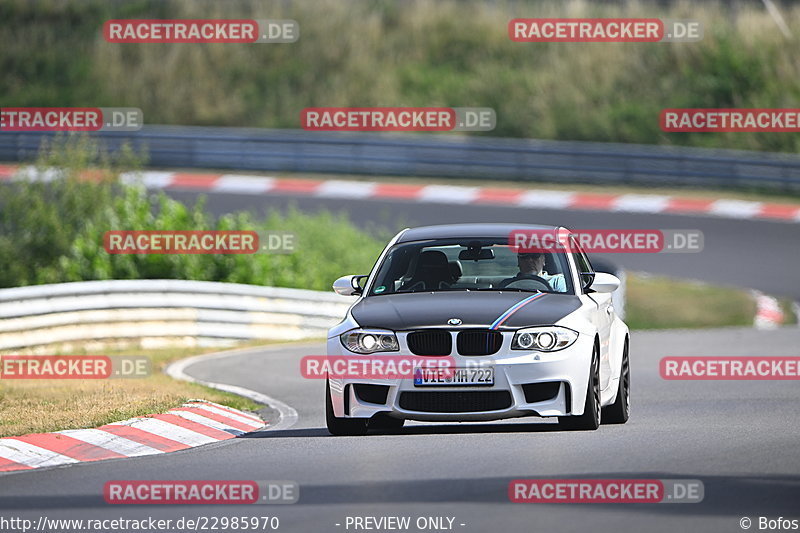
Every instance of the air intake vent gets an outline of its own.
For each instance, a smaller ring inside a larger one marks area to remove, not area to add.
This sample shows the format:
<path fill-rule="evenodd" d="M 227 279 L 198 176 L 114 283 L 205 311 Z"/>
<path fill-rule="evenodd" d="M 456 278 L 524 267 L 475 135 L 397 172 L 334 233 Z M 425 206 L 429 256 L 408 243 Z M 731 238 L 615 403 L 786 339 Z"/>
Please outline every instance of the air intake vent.
<path fill-rule="evenodd" d="M 483 330 L 466 330 L 458 333 L 457 338 L 457 350 L 459 354 L 469 356 L 491 355 L 496 353 L 500 350 L 503 340 L 502 335 L 499 331 Z"/>
<path fill-rule="evenodd" d="M 535 403 L 554 399 L 558 394 L 560 388 L 561 382 L 545 382 L 543 383 L 532 383 L 522 385 L 526 403 Z"/>
<path fill-rule="evenodd" d="M 386 402 L 389 390 L 389 386 L 376 385 L 370 384 L 355 384 L 353 385 L 356 395 L 361 401 L 376 404 L 385 404 Z"/>
<path fill-rule="evenodd" d="M 414 355 L 431 356 L 443 356 L 450 355 L 452 347 L 452 343 L 451 332 L 444 330 L 422 330 L 409 333 L 407 337 L 407 342 L 410 350 Z"/>
<path fill-rule="evenodd" d="M 512 405 L 512 395 L 507 391 L 420 392 L 401 392 L 399 403 L 400 407 L 410 411 L 444 413 L 459 413 L 492 411 L 506 409 Z"/>

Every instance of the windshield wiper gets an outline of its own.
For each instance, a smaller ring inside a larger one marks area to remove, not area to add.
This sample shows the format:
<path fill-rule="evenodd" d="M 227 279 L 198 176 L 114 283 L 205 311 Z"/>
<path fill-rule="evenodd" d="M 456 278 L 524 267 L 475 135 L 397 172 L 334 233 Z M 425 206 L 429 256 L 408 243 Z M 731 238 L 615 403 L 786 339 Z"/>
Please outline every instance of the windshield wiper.
<path fill-rule="evenodd" d="M 514 287 L 508 288 L 499 288 L 496 287 L 492 288 L 478 288 L 472 290 L 483 291 L 497 291 L 520 292 L 535 293 L 542 292 L 547 292 L 538 289 L 534 290 Z"/>
<path fill-rule="evenodd" d="M 497 291 L 533 293 L 566 294 L 561 292 L 537 289 L 535 290 L 513 287 L 509 288 L 475 288 L 461 287 L 459 288 L 445 288 L 416 290 L 407 290 L 397 291 L 393 293 L 380 293 L 383 294 L 402 294 L 421 293 L 444 292 L 458 292 L 487 291 Z M 381 294 L 373 294 L 377 296 Z"/>
<path fill-rule="evenodd" d="M 494 287 L 496 288 L 482 288 L 472 289 L 470 290 L 483 291 L 499 291 L 516 292 L 537 293 L 560 294 L 566 294 L 559 291 L 538 289 L 534 290 L 520 288 L 514 287 L 506 287 L 500 288 Z"/>

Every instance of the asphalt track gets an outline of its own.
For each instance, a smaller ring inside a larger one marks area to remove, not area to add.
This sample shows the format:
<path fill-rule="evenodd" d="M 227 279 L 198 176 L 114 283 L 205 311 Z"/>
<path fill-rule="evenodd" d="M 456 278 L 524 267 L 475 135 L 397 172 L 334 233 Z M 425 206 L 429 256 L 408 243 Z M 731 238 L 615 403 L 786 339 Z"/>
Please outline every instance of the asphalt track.
<path fill-rule="evenodd" d="M 466 424 L 413 423 L 402 429 L 359 437 L 332 437 L 325 432 L 322 405 L 324 383 L 299 377 L 299 359 L 304 355 L 322 353 L 322 344 L 252 350 L 232 357 L 197 363 L 186 370 L 195 378 L 220 381 L 267 393 L 291 405 L 300 413 L 296 426 L 282 430 L 266 431 L 184 452 L 11 474 L 0 477 L 0 516 L 66 518 L 170 518 L 206 516 L 279 516 L 282 532 L 344 532 L 347 516 L 412 516 L 455 516 L 454 530 L 467 532 L 608 531 L 739 531 L 739 520 L 746 515 L 757 524 L 759 516 L 800 518 L 800 416 L 796 408 L 798 383 L 787 381 L 664 381 L 658 374 L 658 361 L 663 355 L 796 355 L 800 332 L 794 327 L 765 333 L 746 328 L 693 332 L 640 332 L 632 337 L 633 416 L 627 425 L 602 427 L 596 432 L 566 432 L 534 418 L 502 423 Z M 223 479 L 290 480 L 300 484 L 300 501 L 292 506 L 113 506 L 103 503 L 102 490 L 106 480 Z M 706 488 L 702 503 L 670 504 L 510 504 L 507 494 L 509 481 L 520 478 L 611 478 L 700 479 Z"/>
<path fill-rule="evenodd" d="M 411 516 L 454 516 L 454 531 L 564 532 L 575 531 L 742 531 L 738 521 L 747 515 L 757 530 L 759 517 L 800 519 L 800 421 L 797 381 L 664 381 L 658 374 L 658 361 L 665 356 L 798 356 L 800 328 L 760 331 L 746 328 L 704 331 L 634 332 L 632 341 L 633 416 L 627 425 L 601 427 L 597 432 L 566 432 L 535 419 L 483 424 L 410 424 L 401 430 L 360 437 L 330 437 L 323 427 L 323 383 L 299 377 L 300 357 L 325 352 L 321 344 L 253 350 L 233 357 L 198 363 L 185 370 L 193 377 L 245 387 L 271 396 L 297 409 L 300 418 L 292 428 L 265 431 L 196 449 L 157 456 L 76 465 L 0 476 L 0 517 L 51 518 L 171 518 L 207 516 L 279 516 L 281 532 L 355 531 L 344 527 L 348 516 Z M 795 224 L 669 216 L 370 201 L 293 198 L 299 208 L 346 210 L 358 223 L 379 223 L 384 227 L 466 221 L 511 221 L 562 224 L 573 227 L 701 229 L 705 235 L 705 251 L 697 254 L 622 255 L 611 258 L 627 268 L 753 288 L 800 299 L 796 272 L 800 251 L 800 232 Z M 101 493 L 106 480 L 223 479 L 292 480 L 300 484 L 300 502 L 284 506 L 115 506 L 105 504 Z M 689 504 L 510 504 L 507 493 L 509 481 L 520 478 L 610 478 L 701 479 L 706 489 L 703 502 Z M 214 213 L 287 205 L 288 197 L 255 197 L 214 194 L 207 203 Z M 196 193 L 171 191 L 173 195 L 190 200 Z"/>

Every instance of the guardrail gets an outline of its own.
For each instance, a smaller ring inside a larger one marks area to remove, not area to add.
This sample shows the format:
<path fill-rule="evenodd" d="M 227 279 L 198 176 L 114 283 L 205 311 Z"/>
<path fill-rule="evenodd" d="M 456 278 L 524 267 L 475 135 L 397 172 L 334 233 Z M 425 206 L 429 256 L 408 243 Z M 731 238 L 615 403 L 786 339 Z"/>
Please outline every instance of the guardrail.
<path fill-rule="evenodd" d="M 245 170 L 441 177 L 531 181 L 580 182 L 658 186 L 750 187 L 789 191 L 800 190 L 800 156 L 793 154 L 643 145 L 499 138 L 450 134 L 441 135 L 353 133 L 207 127 L 147 126 L 136 132 L 94 132 L 93 136 L 102 140 L 109 150 L 116 150 L 125 142 L 148 152 L 150 165 L 158 167 L 234 169 Z M 24 161 L 34 157 L 43 139 L 54 136 L 44 132 L 0 132 L 0 161 Z"/>
<path fill-rule="evenodd" d="M 215 345 L 255 339 L 290 340 L 325 337 L 328 328 L 340 321 L 354 300 L 334 293 L 227 283 L 175 280 L 111 280 L 32 286 L 0 290 L 0 351 L 36 347 L 47 348 L 62 347 L 74 342 L 134 340 L 141 341 L 143 347 L 175 343 Z"/>
<path fill-rule="evenodd" d="M 329 328 L 339 322 L 355 299 L 327 292 L 213 282 L 178 280 L 108 280 L 30 286 L 0 290 L 0 351 L 70 349 L 72 343 L 84 345 L 88 340 L 103 343 L 137 341 L 144 348 L 180 343 L 188 345 L 225 345 L 253 339 L 290 340 L 325 337 Z M 617 313 L 624 317 L 625 272 L 613 270 L 622 280 L 621 288 L 613 296 Z"/>

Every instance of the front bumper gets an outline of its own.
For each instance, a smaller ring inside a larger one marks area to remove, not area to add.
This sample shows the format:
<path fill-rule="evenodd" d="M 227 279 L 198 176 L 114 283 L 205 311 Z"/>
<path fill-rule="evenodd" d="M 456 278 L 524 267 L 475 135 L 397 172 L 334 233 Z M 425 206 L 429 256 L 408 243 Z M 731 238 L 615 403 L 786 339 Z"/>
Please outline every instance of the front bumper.
<path fill-rule="evenodd" d="M 521 351 L 510 349 L 513 332 L 504 332 L 502 346 L 496 354 L 489 356 L 462 356 L 454 351 L 450 354 L 458 368 L 477 364 L 494 367 L 494 384 L 490 386 L 415 386 L 413 379 L 330 379 L 331 398 L 335 416 L 345 418 L 369 418 L 381 412 L 397 418 L 425 421 L 486 421 L 528 416 L 549 417 L 582 414 L 588 382 L 594 338 L 582 333 L 569 348 L 554 352 Z M 359 357 L 344 348 L 337 337 L 328 338 L 328 355 Z M 401 351 L 374 355 L 372 357 L 410 355 L 404 332 L 397 332 Z M 385 387 L 376 395 L 365 395 L 358 383 Z M 385 402 L 380 401 L 385 390 Z"/>

